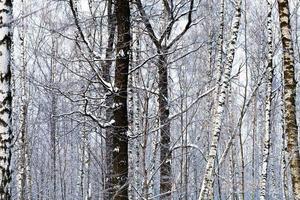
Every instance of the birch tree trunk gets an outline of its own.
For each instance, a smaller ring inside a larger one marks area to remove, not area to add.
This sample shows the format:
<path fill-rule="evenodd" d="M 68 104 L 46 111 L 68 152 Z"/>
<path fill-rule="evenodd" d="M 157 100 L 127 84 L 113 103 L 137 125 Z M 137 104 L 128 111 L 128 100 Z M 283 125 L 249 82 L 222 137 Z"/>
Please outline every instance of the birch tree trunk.
<path fill-rule="evenodd" d="M 218 142 L 220 134 L 221 129 L 221 125 L 222 115 L 224 110 L 226 95 L 228 92 L 228 90 L 232 68 L 233 61 L 236 47 L 234 46 L 236 45 L 241 15 L 241 0 L 236 0 L 235 11 L 235 16 L 232 23 L 232 33 L 228 48 L 228 53 L 226 61 L 222 83 L 220 90 L 218 101 L 218 106 L 216 110 L 214 121 L 214 125 L 212 133 L 212 137 L 211 148 L 210 146 L 208 161 L 206 167 L 205 173 L 202 184 L 200 193 L 199 200 L 203 200 L 207 199 L 208 195 L 213 188 L 208 186 L 212 186 L 214 168 L 215 158 L 216 160 Z"/>
<path fill-rule="evenodd" d="M 130 15 L 129 0 L 116 0 L 116 10 L 117 32 L 118 37 L 117 41 L 116 52 L 116 56 L 115 83 L 116 93 L 114 97 L 114 105 L 115 107 L 113 112 L 114 120 L 115 120 L 113 134 L 113 175 L 112 184 L 113 182 L 114 195 L 113 199 L 118 200 L 123 200 L 128 199 L 128 137 L 127 133 L 128 129 L 127 101 L 128 75 L 129 67 L 130 45 L 131 40 L 130 27 Z"/>
<path fill-rule="evenodd" d="M 129 199 L 135 199 L 135 195 L 134 191 L 135 185 L 134 178 L 134 170 L 135 172 L 134 165 L 134 159 L 135 161 L 134 154 L 134 146 L 135 140 L 134 142 L 133 138 L 136 137 L 134 130 L 134 106 L 135 108 L 134 101 L 134 97 L 133 78 L 134 74 L 130 73 L 129 75 L 128 73 L 128 135 L 130 139 L 128 142 L 128 160 L 129 166 L 128 177 L 129 175 L 128 183 L 128 187 Z M 133 70 L 133 56 L 131 53 L 130 58 L 129 70 Z M 131 43 L 131 49 L 133 48 Z"/>
<path fill-rule="evenodd" d="M 140 112 L 141 108 L 140 101 L 140 94 L 139 90 L 136 90 L 134 96 L 134 131 L 136 138 L 134 146 L 135 146 L 136 159 L 135 164 L 134 178 L 136 190 L 136 197 L 137 197 L 141 194 L 137 194 L 141 191 L 141 178 L 140 159 L 140 151 L 142 132 L 141 125 L 141 121 L 140 119 L 142 116 Z M 139 29 L 136 35 L 136 65 L 140 64 L 140 40 Z M 140 85 L 141 80 L 140 77 L 140 70 L 138 69 L 134 74 L 134 82 L 137 89 Z"/>
<path fill-rule="evenodd" d="M 12 11 L 12 0 L 4 0 L 0 2 L 0 38 L 0 59 L 1 63 L 0 72 L 0 122 L 0 129 L 1 133 L 0 142 L 0 197 L 1 200 L 10 200 L 11 198 L 10 190 L 11 174 L 10 164 L 11 160 L 11 152 L 12 130 L 12 105 L 11 82 L 11 51 L 12 35 L 11 31 Z"/>
<path fill-rule="evenodd" d="M 26 71 L 25 50 L 25 35 L 24 18 L 22 17 L 21 24 L 20 36 L 21 46 L 21 62 L 22 67 L 21 72 L 21 95 L 22 93 L 21 100 L 21 107 L 19 137 L 18 144 L 20 149 L 19 158 L 18 184 L 18 199 L 21 200 L 25 200 L 25 191 L 27 176 L 27 159 L 28 157 L 27 152 L 28 154 L 27 147 L 27 96 L 26 79 L 26 75 L 27 69 Z M 24 1 L 22 0 L 21 2 L 22 6 L 21 11 L 21 16 L 23 16 L 24 16 Z"/>
<path fill-rule="evenodd" d="M 219 13 L 220 17 L 220 21 L 217 45 L 217 56 L 216 61 L 217 59 L 216 68 L 216 85 L 217 87 L 214 93 L 214 99 L 213 103 L 212 116 L 215 117 L 218 104 L 218 98 L 220 93 L 221 83 L 222 74 L 223 68 L 222 70 L 223 64 L 223 55 L 224 35 L 224 15 L 225 1 L 223 0 L 221 0 L 220 7 L 220 11 Z M 214 198 L 214 189 L 212 189 L 208 195 L 209 198 L 212 199 Z M 210 185 L 207 187 L 214 188 L 214 181 L 212 181 Z M 218 186 L 219 190 L 221 186 L 219 184 Z M 217 159 L 215 162 L 219 163 L 218 162 Z M 210 58 L 210 62 L 211 64 L 211 60 Z M 212 49 L 213 47 L 209 48 Z M 210 55 L 211 57 L 211 52 Z"/>
<path fill-rule="evenodd" d="M 221 0 L 220 11 L 220 24 L 219 28 L 217 52 L 218 53 L 217 58 L 217 70 L 216 79 L 217 89 L 215 90 L 214 105 L 214 109 L 217 107 L 218 97 L 220 89 L 220 84 L 222 76 L 222 70 L 223 62 L 222 64 L 223 58 L 223 53 L 224 35 L 223 37 L 224 31 L 224 10 L 225 4 L 224 0 Z"/>
<path fill-rule="evenodd" d="M 283 60 L 284 82 L 284 114 L 285 128 L 285 132 L 287 136 L 287 143 L 288 151 L 290 158 L 290 165 L 292 180 L 293 191 L 295 199 L 298 200 L 300 199 L 300 159 L 298 137 L 298 129 L 296 117 L 296 109 L 295 105 L 296 91 L 296 85 L 294 67 L 294 53 L 293 48 L 291 31 L 289 5 L 288 0 L 278 0 L 279 18 L 280 23 L 281 37 L 283 49 Z"/>
<path fill-rule="evenodd" d="M 271 142 L 270 144 L 271 130 L 271 112 L 272 96 L 272 92 L 273 70 L 273 63 L 272 65 L 273 57 L 273 47 L 272 42 L 273 38 L 272 33 L 272 6 L 270 0 L 267 1 L 268 5 L 267 27 L 268 38 L 267 43 L 268 41 L 268 46 L 269 50 L 268 51 L 267 72 L 267 86 L 265 107 L 265 131 L 264 142 L 263 157 L 262 170 L 260 180 L 260 198 L 261 200 L 265 200 L 266 198 L 266 190 L 268 173 L 269 159 L 270 150 Z"/>

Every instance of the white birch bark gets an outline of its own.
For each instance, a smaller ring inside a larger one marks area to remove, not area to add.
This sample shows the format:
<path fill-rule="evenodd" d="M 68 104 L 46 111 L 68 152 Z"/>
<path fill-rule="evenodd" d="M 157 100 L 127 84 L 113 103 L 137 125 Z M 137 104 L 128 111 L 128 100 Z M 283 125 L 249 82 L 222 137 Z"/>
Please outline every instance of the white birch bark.
<path fill-rule="evenodd" d="M 218 104 L 218 99 L 220 92 L 222 75 L 223 59 L 223 53 L 224 35 L 223 37 L 224 31 L 224 12 L 225 2 L 226 1 L 222 0 L 220 6 L 220 20 L 219 31 L 217 47 L 217 64 L 216 62 L 217 67 L 216 80 L 216 85 L 217 87 L 214 93 L 214 102 L 212 116 L 215 117 Z M 209 194 L 209 198 L 212 199 L 214 195 L 214 193 L 213 189 L 212 189 Z M 212 184 L 207 187 L 212 188 L 213 188 L 214 182 L 213 184 L 214 181 L 213 181 L 209 183 L 211 183 Z"/>
<path fill-rule="evenodd" d="M 128 113 L 128 135 L 131 139 L 129 141 L 128 152 L 129 172 L 128 170 L 129 177 L 128 181 L 129 181 L 128 191 L 129 199 L 135 199 L 134 192 L 135 185 L 134 178 L 134 141 L 132 138 L 137 137 L 136 136 L 134 130 L 134 122 L 133 124 L 134 116 L 134 106 L 135 108 L 134 101 L 134 97 L 133 78 L 133 73 L 128 74 L 128 109 L 127 107 Z M 131 52 L 130 59 L 130 64 L 129 69 L 130 71 L 133 67 L 133 59 L 132 54 Z M 132 48 L 132 43 L 131 46 Z"/>
<path fill-rule="evenodd" d="M 27 138 L 27 111 L 28 107 L 27 98 L 27 89 L 26 85 L 27 83 L 26 78 L 27 68 L 26 70 L 25 51 L 25 35 L 24 18 L 22 17 L 21 22 L 20 38 L 21 46 L 21 67 L 22 65 L 21 74 L 21 100 L 20 104 L 21 109 L 20 118 L 20 124 L 18 141 L 17 142 L 20 150 L 19 157 L 19 162 L 17 178 L 18 178 L 18 199 L 21 200 L 25 200 L 25 191 L 28 167 L 28 163 L 27 161 L 28 157 L 27 144 L 28 143 Z M 25 5 L 24 0 L 21 1 L 22 6 L 21 11 L 21 16 L 23 16 L 24 16 L 24 10 L 25 8 L 24 3 Z"/>
<path fill-rule="evenodd" d="M 0 141 L 0 199 L 3 200 L 7 200 L 11 198 L 10 190 L 11 174 L 10 164 L 11 158 L 11 152 L 12 130 L 12 120 L 11 116 L 12 112 L 12 106 L 11 83 L 11 43 L 12 35 L 11 31 L 12 11 L 12 0 L 4 0 L 0 2 L 0 136 L 1 134 Z"/>
<path fill-rule="evenodd" d="M 216 80 L 217 88 L 215 91 L 214 104 L 214 110 L 217 106 L 218 96 L 220 89 L 220 84 L 222 76 L 223 56 L 223 51 L 224 35 L 223 37 L 224 31 L 224 9 L 225 5 L 224 0 L 221 0 L 220 11 L 220 23 L 217 48 L 217 53 L 218 51 L 217 58 L 217 69 Z"/>
<path fill-rule="evenodd" d="M 268 51 L 267 72 L 267 87 L 265 105 L 265 134 L 264 138 L 263 159 L 262 168 L 260 180 L 260 200 L 265 200 L 266 198 L 266 191 L 268 172 L 269 160 L 270 148 L 271 142 L 270 144 L 271 130 L 271 112 L 272 96 L 272 92 L 273 70 L 273 63 L 272 65 L 273 57 L 273 47 L 272 42 L 273 38 L 272 33 L 272 5 L 270 1 L 271 0 L 268 0 L 268 12 L 267 21 L 268 47 Z"/>
<path fill-rule="evenodd" d="M 141 194 L 138 194 L 141 189 L 141 183 L 140 158 L 140 154 L 141 136 L 141 132 L 142 132 L 140 124 L 141 120 L 140 119 L 141 116 L 140 111 L 140 102 L 139 98 L 140 98 L 139 92 L 137 89 L 134 93 L 134 134 L 136 138 L 134 146 L 135 148 L 135 154 L 136 158 L 135 162 L 134 179 L 136 190 L 136 198 Z M 136 46 L 135 48 L 136 52 L 134 58 L 135 56 L 135 64 L 139 66 L 140 60 L 140 40 L 139 31 L 136 32 L 139 32 L 135 34 L 136 38 Z M 139 88 L 140 81 L 140 70 L 138 69 L 134 74 L 134 78 L 135 88 Z"/>
<path fill-rule="evenodd" d="M 241 14 L 241 0 L 236 0 L 235 11 L 235 16 L 232 23 L 232 30 L 231 37 L 228 48 L 228 53 L 225 66 L 222 83 L 218 99 L 218 106 L 216 110 L 214 121 L 214 125 L 212 133 L 212 140 L 205 172 L 200 193 L 199 200 L 205 200 L 212 189 L 212 183 L 213 179 L 214 165 L 217 153 L 217 149 L 221 128 L 221 124 L 222 116 L 224 109 L 226 96 L 228 92 L 228 90 L 232 68 L 233 61 L 235 53 L 237 38 L 239 29 Z"/>

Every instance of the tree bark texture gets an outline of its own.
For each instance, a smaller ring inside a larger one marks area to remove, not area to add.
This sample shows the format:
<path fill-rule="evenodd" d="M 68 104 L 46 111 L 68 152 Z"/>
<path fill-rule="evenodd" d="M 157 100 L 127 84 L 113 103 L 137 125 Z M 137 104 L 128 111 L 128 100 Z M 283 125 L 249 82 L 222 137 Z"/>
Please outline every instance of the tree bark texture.
<path fill-rule="evenodd" d="M 113 114 L 115 122 L 113 125 L 114 126 L 113 135 L 113 179 L 112 179 L 114 194 L 113 199 L 118 200 L 123 200 L 128 199 L 128 133 L 127 135 L 128 127 L 127 102 L 128 74 L 129 69 L 130 47 L 131 38 L 130 31 L 130 9 L 128 0 L 116 0 L 115 4 L 116 8 L 117 35 L 116 56 L 115 81 L 115 88 L 116 90 L 114 96 L 114 106 Z"/>
<path fill-rule="evenodd" d="M 278 0 L 279 19 L 280 23 L 281 37 L 283 49 L 283 60 L 284 82 L 284 113 L 285 129 L 285 133 L 287 136 L 287 146 L 290 159 L 290 165 L 292 180 L 293 191 L 295 199 L 300 200 L 300 158 L 299 151 L 298 134 L 298 130 L 296 116 L 296 108 L 295 104 L 296 92 L 295 69 L 294 62 L 294 52 L 293 48 L 291 31 L 290 18 L 289 5 L 288 0 Z"/>

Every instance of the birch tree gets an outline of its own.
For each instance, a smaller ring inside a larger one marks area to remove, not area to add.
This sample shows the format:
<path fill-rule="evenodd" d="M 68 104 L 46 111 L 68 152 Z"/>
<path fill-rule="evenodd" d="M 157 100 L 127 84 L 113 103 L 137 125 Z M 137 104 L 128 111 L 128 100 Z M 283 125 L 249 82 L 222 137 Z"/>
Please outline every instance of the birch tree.
<path fill-rule="evenodd" d="M 270 144 L 271 134 L 271 116 L 272 96 L 272 92 L 273 70 L 273 47 L 272 43 L 273 38 L 272 34 L 272 5 L 270 1 L 270 0 L 267 1 L 268 7 L 267 22 L 268 46 L 268 50 L 267 73 L 267 86 L 265 108 L 265 134 L 264 138 L 263 159 L 262 168 L 260 180 L 260 198 L 261 200 L 265 200 L 266 198 L 266 191 L 268 174 L 269 158 L 270 150 L 271 142 Z"/>
<path fill-rule="evenodd" d="M 0 128 L 1 132 L 0 143 L 0 168 L 1 166 L 0 175 L 0 200 L 7 200 L 11 199 L 10 189 L 11 175 L 10 163 L 11 159 L 12 124 L 12 105 L 11 82 L 11 51 L 12 35 L 11 31 L 12 15 L 12 1 L 10 0 L 0 1 L 0 8 L 2 12 L 0 14 L 0 42 L 0 59 L 1 63 L 0 74 L 0 100 L 1 104 L 0 117 Z"/>
<path fill-rule="evenodd" d="M 218 141 L 220 136 L 221 128 L 222 115 L 224 110 L 226 97 L 228 90 L 233 61 L 235 53 L 236 45 L 238 34 L 240 24 L 241 12 L 241 0 L 236 0 L 235 11 L 235 15 L 232 24 L 231 32 L 232 31 L 227 52 L 228 52 L 226 59 L 225 67 L 219 95 L 218 99 L 218 103 L 214 119 L 214 125 L 212 133 L 212 137 L 211 146 L 209 152 L 208 160 L 206 166 L 205 174 L 203 179 L 200 193 L 199 200 L 203 200 L 207 198 L 212 189 L 212 185 L 214 168 L 215 161 L 217 153 Z"/>
<path fill-rule="evenodd" d="M 292 185 L 297 189 L 290 176 L 291 153 L 285 153 L 286 138 L 290 138 L 286 130 L 293 126 L 284 125 L 287 133 L 282 135 L 282 115 L 278 104 L 285 101 L 285 120 L 291 112 L 287 112 L 286 100 L 292 100 L 284 96 L 284 101 L 279 100 L 282 91 L 280 73 L 277 51 L 279 38 L 277 34 L 270 35 L 270 17 L 266 28 L 266 15 L 270 13 L 270 0 L 266 11 L 265 1 L 189 0 L 106 0 L 100 1 L 94 0 L 42 1 L 23 0 L 15 3 L 16 12 L 14 22 L 17 31 L 12 54 L 12 68 L 18 70 L 13 73 L 12 81 L 13 105 L 16 110 L 13 114 L 11 129 L 18 133 L 15 140 L 11 165 L 11 183 L 7 183 L 11 199 L 95 199 L 99 200 L 128 199 L 136 200 L 143 199 L 185 200 L 206 199 L 268 199 L 292 198 Z M 298 18 L 299 1 L 291 0 L 290 10 L 295 10 L 291 23 Z M 295 53 L 300 52 L 296 43 L 300 31 L 290 28 L 290 36 L 295 43 Z M 0 57 L 8 54 L 5 35 L 0 52 Z M 8 100 L 4 100 L 3 116 L 7 121 Z M 245 20 L 245 29 L 239 33 L 241 13 Z M 26 12 L 21 15 L 21 1 L 26 1 Z M 273 66 L 268 55 L 274 45 Z M 2 157 L 2 165 L 7 163 L 7 157 Z M 270 68 L 274 67 L 274 75 L 270 77 Z M 295 55 L 295 75 L 298 60 Z M 7 85 L 7 75 L 1 81 Z M 6 10 L 0 14 L 8 16 Z M 294 96 L 294 103 L 300 100 Z M 4 138 L 7 145 L 11 141 Z M 280 163 L 280 153 L 284 162 Z M 24 27 L 25 35 L 20 34 Z M 278 173 L 281 164 L 282 173 Z M 6 24 L 1 28 L 6 31 Z M 26 26 L 22 27 L 24 19 Z"/>
<path fill-rule="evenodd" d="M 296 85 L 295 76 L 294 53 L 292 39 L 290 19 L 289 2 L 288 0 L 278 0 L 279 20 L 280 24 L 281 38 L 283 50 L 283 61 L 284 83 L 284 111 L 285 133 L 287 136 L 287 143 L 288 151 L 290 159 L 290 166 L 292 179 L 292 183 L 294 195 L 295 199 L 300 199 L 300 156 L 299 152 L 298 131 L 295 100 L 296 96 Z"/>
<path fill-rule="evenodd" d="M 18 142 L 20 150 L 19 156 L 19 160 L 18 183 L 18 199 L 21 200 L 25 200 L 26 196 L 25 197 L 26 187 L 27 173 L 28 165 L 27 167 L 28 153 L 27 143 L 28 145 L 27 137 L 28 139 L 27 132 L 27 116 L 28 110 L 27 87 L 27 83 L 26 79 L 27 71 L 25 53 L 25 29 L 24 18 L 22 18 L 21 21 L 20 39 L 21 41 L 21 68 L 21 94 L 22 94 L 20 102 L 21 111 L 20 115 L 20 119 L 19 138 Z M 21 1 L 22 6 L 21 11 L 21 16 L 24 16 L 25 3 L 24 0 Z"/>

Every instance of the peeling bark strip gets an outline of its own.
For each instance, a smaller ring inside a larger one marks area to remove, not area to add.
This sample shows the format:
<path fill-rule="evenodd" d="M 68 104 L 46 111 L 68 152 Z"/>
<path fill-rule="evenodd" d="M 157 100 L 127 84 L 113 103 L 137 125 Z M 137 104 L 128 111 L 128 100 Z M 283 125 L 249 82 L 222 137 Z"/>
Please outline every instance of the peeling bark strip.
<path fill-rule="evenodd" d="M 112 179 L 114 195 L 112 199 L 117 200 L 123 200 L 128 199 L 128 138 L 127 134 L 128 128 L 127 101 L 128 76 L 129 66 L 130 44 L 131 39 L 130 36 L 130 15 L 129 0 L 116 0 L 116 10 L 117 32 L 116 58 L 115 81 L 115 87 L 118 89 L 114 97 L 114 104 L 117 106 L 113 112 L 114 121 L 115 119 L 113 134 L 113 177 Z"/>
<path fill-rule="evenodd" d="M 268 2 L 268 13 L 267 20 L 268 46 L 269 50 L 268 53 L 267 74 L 267 90 L 265 107 L 265 136 L 264 140 L 263 157 L 262 169 L 261 173 L 260 182 L 260 200 L 265 200 L 266 198 L 266 190 L 268 171 L 269 160 L 270 148 L 271 142 L 270 144 L 271 130 L 271 114 L 272 92 L 273 70 L 273 63 L 272 65 L 273 57 L 273 47 L 272 42 L 273 38 L 272 33 L 272 6 L 269 0 Z"/>
<path fill-rule="evenodd" d="M 235 16 L 232 23 L 232 29 L 231 37 L 228 48 L 228 52 L 222 81 L 218 99 L 218 104 L 216 110 L 214 121 L 214 125 L 212 135 L 212 140 L 205 172 L 200 193 L 199 200 L 206 200 L 208 197 L 208 195 L 213 188 L 212 187 L 213 176 L 215 159 L 216 159 L 217 149 L 221 128 L 221 124 L 222 116 L 224 109 L 225 101 L 228 90 L 230 80 L 230 76 L 232 69 L 232 65 L 235 53 L 236 47 L 237 38 L 240 24 L 241 12 L 241 0 L 236 0 L 235 11 Z"/>
<path fill-rule="evenodd" d="M 290 21 L 289 14 L 290 16 L 288 0 L 278 0 L 279 16 L 280 25 L 281 33 L 281 37 L 283 49 L 283 60 L 284 82 L 284 108 L 285 133 L 287 136 L 287 143 L 288 151 L 290 158 L 290 165 L 292 180 L 292 184 L 293 188 L 294 196 L 296 200 L 300 200 L 300 159 L 298 141 L 298 130 L 296 118 L 295 97 L 296 99 L 296 83 L 294 75 L 294 54 L 292 41 Z"/>
<path fill-rule="evenodd" d="M 0 175 L 0 200 L 7 200 L 11 199 L 10 189 L 11 175 L 10 165 L 11 157 L 11 150 L 12 132 L 11 127 L 12 123 L 11 119 L 12 107 L 11 82 L 11 68 L 10 64 L 11 54 L 11 31 L 12 9 L 12 4 L 11 0 L 4 1 L 0 1 L 0 52 L 0 123 Z"/>

